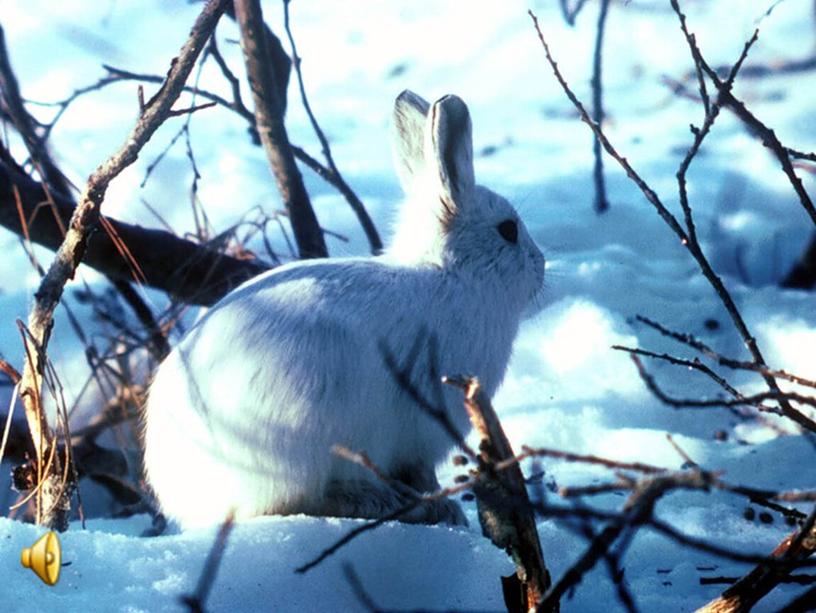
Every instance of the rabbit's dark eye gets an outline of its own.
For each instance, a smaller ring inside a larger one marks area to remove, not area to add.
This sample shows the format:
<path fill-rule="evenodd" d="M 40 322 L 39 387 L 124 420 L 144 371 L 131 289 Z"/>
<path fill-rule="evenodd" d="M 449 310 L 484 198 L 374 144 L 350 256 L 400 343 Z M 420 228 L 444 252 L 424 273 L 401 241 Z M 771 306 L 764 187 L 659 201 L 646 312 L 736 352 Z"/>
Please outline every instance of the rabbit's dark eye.
<path fill-rule="evenodd" d="M 516 244 L 518 239 L 518 227 L 516 222 L 510 218 L 497 225 L 497 230 L 502 237 L 504 239 L 509 243 Z"/>

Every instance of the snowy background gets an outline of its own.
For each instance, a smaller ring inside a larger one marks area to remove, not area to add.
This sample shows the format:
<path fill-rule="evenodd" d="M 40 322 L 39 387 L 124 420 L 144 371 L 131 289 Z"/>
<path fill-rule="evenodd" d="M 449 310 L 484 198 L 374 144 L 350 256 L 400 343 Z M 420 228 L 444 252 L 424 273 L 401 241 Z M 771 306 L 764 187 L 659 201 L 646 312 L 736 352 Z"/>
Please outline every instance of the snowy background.
<path fill-rule="evenodd" d="M 508 377 L 494 401 L 512 442 L 680 468 L 683 461 L 665 439 L 667 431 L 702 467 L 721 470 L 729 481 L 771 489 L 812 488 L 814 448 L 805 440 L 756 425 L 740 424 L 725 410 L 672 410 L 661 405 L 646 391 L 627 355 L 609 349 L 617 343 L 683 354 L 681 349 L 633 320 L 637 313 L 698 336 L 729 357 L 748 358 L 719 301 L 688 255 L 638 191 L 607 157 L 610 211 L 600 218 L 593 211 L 591 133 L 578 119 L 549 70 L 526 10 L 535 10 L 560 67 L 580 98 L 588 101 L 597 5 L 590 1 L 572 29 L 563 22 L 556 1 L 489 1 L 293 2 L 292 22 L 312 107 L 331 141 L 335 160 L 385 235 L 401 194 L 390 162 L 389 123 L 394 96 L 407 87 L 431 100 L 450 92 L 462 96 L 472 109 L 477 179 L 513 200 L 548 260 L 547 305 L 520 333 Z M 364 536 L 304 577 L 292 571 L 360 522 L 306 517 L 268 517 L 239 524 L 232 534 L 208 604 L 214 610 L 360 610 L 341 568 L 350 562 L 377 605 L 389 609 L 503 610 L 498 576 L 512 572 L 506 556 L 481 537 L 472 504 L 467 505 L 470 529 L 389 525 Z M 724 111 L 689 173 L 689 192 L 704 249 L 731 291 L 771 366 L 816 378 L 816 314 L 811 293 L 776 287 L 806 245 L 812 227 L 776 162 L 730 113 Z M 19 553 L 42 533 L 36 527 L 0 517 L 0 611 L 49 610 L 178 611 L 178 596 L 193 591 L 215 530 L 192 531 L 149 539 L 136 536 L 150 523 L 144 516 L 125 521 L 95 519 L 62 535 L 64 566 L 59 584 L 49 589 L 19 564 Z M 201 7 L 171 0 L 31 1 L 0 0 L 0 18 L 23 94 L 29 100 L 56 101 L 103 76 L 103 63 L 143 73 L 164 74 Z M 677 212 L 675 171 L 691 140 L 688 124 L 702 122 L 701 105 L 672 94 L 661 81 L 664 74 L 679 80 L 692 69 L 687 48 L 667 0 L 613 2 L 607 26 L 604 59 L 606 131 L 613 143 Z M 271 214 L 280 204 L 263 152 L 250 144 L 243 119 L 222 109 L 209 109 L 192 116 L 191 137 L 200 173 L 199 198 L 216 230 L 235 224 L 255 206 Z M 701 576 L 744 574 L 748 567 L 690 551 L 643 529 L 622 562 L 625 580 L 641 610 L 691 611 L 721 592 L 724 586 L 700 586 Z M 158 227 L 146 201 L 180 234 L 194 230 L 189 194 L 193 174 L 180 140 L 142 188 L 147 165 L 165 148 L 185 119 L 172 119 L 159 130 L 136 164 L 114 181 L 102 210 L 113 218 Z M 77 185 L 119 145 L 136 120 L 136 84 L 124 83 L 78 99 L 59 122 L 50 139 L 58 165 Z M 742 518 L 748 502 L 731 495 L 677 493 L 658 504 L 657 515 L 687 533 L 751 553 L 766 554 L 791 530 L 776 513 L 771 524 Z M 785 144 L 806 152 L 816 149 L 812 72 L 737 81 L 736 92 Z M 703 52 L 712 65 L 731 64 L 772 1 L 682 2 Z M 25 318 L 38 282 L 15 235 L 0 229 L 0 356 L 19 366 L 23 358 L 14 319 Z M 812 1 L 786 0 L 761 21 L 761 33 L 746 66 L 802 58 L 816 51 Z M 368 246 L 351 210 L 337 193 L 304 168 L 306 182 L 323 226 L 349 237 L 348 243 L 328 238 L 331 255 L 365 254 Z M 81 346 L 60 310 L 49 352 L 72 404 L 88 378 Z M 619 606 L 604 567 L 599 565 L 563 603 L 563 611 L 610 611 Z M 586 542 L 552 521 L 539 526 L 547 564 L 556 578 L 581 554 Z M 717 392 L 706 379 L 670 366 L 648 365 L 672 395 L 706 397 Z M 606 471 L 549 461 L 544 481 L 562 486 L 613 479 Z M 287 121 L 291 140 L 315 154 L 320 151 L 292 86 Z M 225 18 L 218 29 L 219 46 L 238 75 L 243 73 L 235 25 Z M 211 61 L 201 74 L 201 86 L 230 95 Z M 763 600 L 756 610 L 773 611 L 797 592 L 787 586 Z M 272 29 L 282 35 L 282 5 L 271 0 L 263 5 Z M 762 390 L 761 379 L 743 374 L 729 376 L 745 392 Z M 74 281 L 66 295 L 91 332 L 99 325 L 73 297 Z M 618 509 L 624 498 L 611 494 L 587 501 L 608 510 Z M 74 417 L 80 426 L 98 398 L 87 393 Z M 86 267 L 79 277 L 101 289 L 102 277 Z M 164 296 L 148 290 L 144 295 L 158 311 L 166 306 Z M 15 499 L 2 480 L 0 500 L 6 510 Z M 441 466 L 442 482 L 451 483 L 456 469 Z M 813 194 L 813 173 L 802 171 L 806 189 Z M 8 407 L 10 388 L 0 386 L 0 401 Z M 30 107 L 45 119 L 50 109 Z"/>

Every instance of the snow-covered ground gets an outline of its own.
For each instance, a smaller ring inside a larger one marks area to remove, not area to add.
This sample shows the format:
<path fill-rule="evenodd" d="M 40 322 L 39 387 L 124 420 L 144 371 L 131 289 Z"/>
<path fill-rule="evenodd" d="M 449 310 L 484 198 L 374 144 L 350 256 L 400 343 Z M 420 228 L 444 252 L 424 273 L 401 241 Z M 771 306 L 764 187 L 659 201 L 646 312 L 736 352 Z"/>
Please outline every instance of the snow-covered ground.
<path fill-rule="evenodd" d="M 548 259 L 547 304 L 521 331 L 507 378 L 494 401 L 512 442 L 679 468 L 684 463 L 665 438 L 667 431 L 703 467 L 721 470 L 730 482 L 771 489 L 813 488 L 813 447 L 799 436 L 778 436 L 766 427 L 739 425 L 726 410 L 671 410 L 646 391 L 627 355 L 609 349 L 616 343 L 684 354 L 684 350 L 633 320 L 637 313 L 697 336 L 727 356 L 748 358 L 724 310 L 684 249 L 625 175 L 606 158 L 611 211 L 600 217 L 593 212 L 591 133 L 579 121 L 550 72 L 526 11 L 535 10 L 561 68 L 578 95 L 587 101 L 597 5 L 590 1 L 573 29 L 564 24 L 554 0 L 346 2 L 293 2 L 292 19 L 312 107 L 331 141 L 336 162 L 385 233 L 401 196 L 390 161 L 388 128 L 394 96 L 407 87 L 431 99 L 453 91 L 468 101 L 473 119 L 477 178 L 513 200 Z M 360 522 L 299 517 L 256 519 L 235 527 L 208 603 L 213 610 L 341 611 L 361 609 L 343 573 L 342 562 L 351 563 L 377 605 L 389 609 L 502 610 L 499 575 L 512 572 L 506 557 L 480 536 L 473 506 L 467 505 L 471 529 L 390 525 L 365 535 L 305 577 L 292 570 Z M 730 113 L 724 111 L 689 174 L 689 191 L 703 245 L 716 270 L 721 273 L 771 366 L 816 378 L 816 313 L 811 292 L 781 291 L 776 285 L 802 250 L 813 229 L 776 162 Z M 178 609 L 178 596 L 193 590 L 215 530 L 139 539 L 144 517 L 127 521 L 93 520 L 62 535 L 66 565 L 59 585 L 49 589 L 19 564 L 19 553 L 40 535 L 38 528 L 0 517 L 0 611 L 49 610 L 157 611 Z M 164 74 L 201 6 L 164 0 L 28 2 L 0 0 L 0 19 L 25 98 L 54 102 L 103 75 L 102 62 L 142 73 Z M 607 135 L 678 214 L 675 172 L 691 139 L 687 125 L 702 122 L 701 105 L 674 95 L 660 82 L 663 74 L 678 79 L 692 69 L 687 48 L 667 1 L 613 2 L 606 32 L 604 71 Z M 195 114 L 190 131 L 200 173 L 199 196 L 216 230 L 225 228 L 259 205 L 271 213 L 279 203 L 263 152 L 250 144 L 242 119 L 219 108 Z M 700 577 L 743 574 L 748 567 L 690 551 L 644 529 L 623 559 L 624 578 L 642 611 L 690 611 L 722 591 L 722 586 L 700 586 Z M 141 189 L 147 166 L 168 143 L 184 119 L 175 119 L 159 130 L 137 164 L 114 182 L 103 207 L 106 215 L 155 227 L 159 223 L 141 202 L 149 202 L 179 233 L 194 229 L 188 195 L 193 174 L 180 141 Z M 136 84 L 126 83 L 80 98 L 54 129 L 52 147 L 63 170 L 77 185 L 121 143 L 137 110 Z M 657 515 L 687 533 L 751 553 L 767 553 L 791 530 L 777 514 L 769 524 L 743 519 L 746 500 L 723 494 L 677 493 L 660 502 Z M 816 149 L 812 73 L 737 81 L 736 91 L 788 146 L 807 151 Z M 711 65 L 732 63 L 771 1 L 721 0 L 715 3 L 687 0 L 681 3 Z M 23 363 L 15 318 L 25 318 L 37 281 L 14 234 L 0 230 L 0 356 L 16 364 Z M 761 21 L 761 34 L 745 65 L 801 58 L 815 51 L 812 1 L 786 0 Z M 328 239 L 332 255 L 366 254 L 366 241 L 344 199 L 307 170 L 303 171 L 321 223 L 351 240 Z M 70 399 L 78 394 L 88 373 L 81 346 L 60 311 L 49 351 Z M 562 604 L 565 611 L 611 611 L 619 607 L 604 566 L 597 567 Z M 547 564 L 558 578 L 582 552 L 586 541 L 555 522 L 539 524 Z M 701 397 L 717 392 L 707 379 L 669 365 L 648 365 L 672 395 Z M 605 471 L 547 460 L 545 481 L 571 486 L 614 477 Z M 292 141 L 317 154 L 319 147 L 292 86 L 287 121 Z M 237 73 L 242 72 L 235 25 L 226 20 L 219 27 L 219 45 Z M 773 611 L 798 591 L 786 586 L 761 602 L 756 610 Z M 211 62 L 201 75 L 201 86 L 230 94 Z M 272 29 L 282 34 L 281 3 L 263 4 Z M 762 389 L 757 377 L 734 373 L 729 379 L 746 392 Z M 611 494 L 588 502 L 606 509 L 618 508 L 624 498 Z M 81 305 L 74 305 L 90 330 L 96 325 Z M 101 276 L 85 268 L 80 277 L 95 285 Z M 157 309 L 166 305 L 159 294 L 146 292 Z M 813 173 L 801 172 L 807 189 L 813 194 Z M 443 482 L 450 483 L 456 470 L 442 466 Z M 7 406 L 9 389 L 0 387 L 0 400 Z M 1 482 L 5 507 L 12 501 Z"/>

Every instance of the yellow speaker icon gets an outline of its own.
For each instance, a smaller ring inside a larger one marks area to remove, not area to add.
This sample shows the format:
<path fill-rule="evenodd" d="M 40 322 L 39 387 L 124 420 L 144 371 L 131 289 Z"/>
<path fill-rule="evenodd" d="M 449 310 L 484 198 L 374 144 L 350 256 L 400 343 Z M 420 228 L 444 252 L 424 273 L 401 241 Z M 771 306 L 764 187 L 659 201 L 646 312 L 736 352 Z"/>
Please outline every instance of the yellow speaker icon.
<path fill-rule="evenodd" d="M 29 568 L 45 583 L 52 586 L 58 582 L 61 566 L 61 548 L 56 532 L 47 532 L 32 547 L 22 549 L 21 562 L 24 567 Z"/>

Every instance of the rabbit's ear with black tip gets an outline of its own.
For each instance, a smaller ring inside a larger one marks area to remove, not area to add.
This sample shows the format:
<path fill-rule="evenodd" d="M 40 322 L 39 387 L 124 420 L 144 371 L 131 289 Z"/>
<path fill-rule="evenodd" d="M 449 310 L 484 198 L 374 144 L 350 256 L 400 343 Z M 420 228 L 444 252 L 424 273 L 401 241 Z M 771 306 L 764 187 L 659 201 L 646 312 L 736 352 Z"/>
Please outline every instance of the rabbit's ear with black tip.
<path fill-rule="evenodd" d="M 413 190 L 418 176 L 424 170 L 425 164 L 424 145 L 426 120 L 430 106 L 428 102 L 410 90 L 405 90 L 396 99 L 394 109 L 394 149 L 396 160 L 396 165 L 400 181 L 406 194 Z"/>
<path fill-rule="evenodd" d="M 456 211 L 468 202 L 470 194 L 475 184 L 473 161 L 472 128 L 469 111 L 463 100 L 456 95 L 447 95 L 435 102 L 431 109 L 426 123 L 425 146 L 425 156 L 432 181 L 438 182 L 436 186 L 441 203 L 449 216 L 455 215 Z"/>

